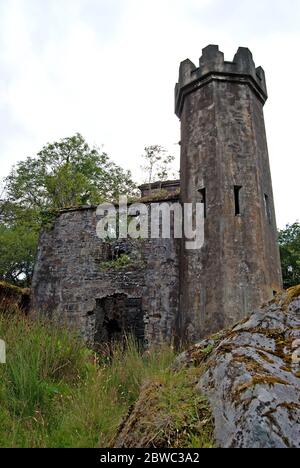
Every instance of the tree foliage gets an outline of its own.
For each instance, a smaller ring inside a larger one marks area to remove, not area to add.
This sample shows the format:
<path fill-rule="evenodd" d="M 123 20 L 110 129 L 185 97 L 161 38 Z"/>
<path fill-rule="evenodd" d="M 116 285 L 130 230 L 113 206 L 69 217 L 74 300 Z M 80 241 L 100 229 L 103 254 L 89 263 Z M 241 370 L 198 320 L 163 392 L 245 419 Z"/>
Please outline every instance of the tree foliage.
<path fill-rule="evenodd" d="M 24 208 L 24 207 L 3 199 L 0 203 L 0 279 L 1 279 L 20 286 L 29 286 L 31 281 L 38 239 L 41 222 L 40 218 L 40 214 L 35 208 Z"/>
<path fill-rule="evenodd" d="M 112 200 L 123 194 L 132 195 L 136 187 L 129 171 L 125 171 L 110 160 L 107 154 L 89 146 L 79 133 L 71 137 L 47 145 L 38 153 L 37 157 L 29 157 L 24 161 L 19 162 L 4 181 L 5 188 L 0 204 L 0 278 L 19 285 L 29 285 L 31 279 L 37 246 L 39 231 L 46 213 L 52 210 L 89 204 L 98 204 L 105 200 Z"/>
<path fill-rule="evenodd" d="M 159 181 L 164 181 L 169 178 L 174 177 L 174 171 L 172 168 L 172 164 L 176 158 L 172 155 L 169 155 L 166 149 L 159 145 L 152 145 L 145 147 L 144 152 L 142 156 L 144 163 L 141 167 L 146 174 L 146 178 L 145 182 L 150 184 L 156 180 Z"/>
<path fill-rule="evenodd" d="M 33 271 L 33 268 L 36 251 L 36 247 L 38 236 L 36 231 L 30 230 L 23 226 L 8 227 L 1 225 L 0 228 L 0 278 L 13 284 L 25 286 L 29 286 Z"/>
<path fill-rule="evenodd" d="M 282 269 L 283 275 L 284 287 L 287 288 L 294 286 L 300 283 L 300 222 L 296 222 L 291 225 L 287 225 L 285 229 L 279 232 L 279 241 L 281 257 Z"/>
<path fill-rule="evenodd" d="M 106 153 L 102 153 L 96 148 L 91 148 L 80 134 L 76 135 L 45 146 L 36 158 L 29 157 L 24 161 L 18 163 L 6 180 L 6 188 L 8 199 L 25 207 L 34 207 L 38 209 L 53 208 L 61 208 L 89 204 L 97 204 L 106 199 L 114 199 L 121 194 L 131 194 L 135 188 L 130 171 L 125 171 L 110 160 Z"/>

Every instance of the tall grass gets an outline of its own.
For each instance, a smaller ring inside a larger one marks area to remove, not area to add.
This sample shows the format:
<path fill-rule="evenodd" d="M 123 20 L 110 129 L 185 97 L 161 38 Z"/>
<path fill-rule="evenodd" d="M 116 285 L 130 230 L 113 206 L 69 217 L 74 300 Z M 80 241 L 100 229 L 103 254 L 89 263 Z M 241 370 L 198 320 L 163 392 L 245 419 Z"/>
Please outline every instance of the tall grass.
<path fill-rule="evenodd" d="M 117 428 L 131 406 L 138 398 L 142 382 L 164 373 L 174 358 L 172 349 L 159 349 L 142 355 L 132 339 L 127 340 L 126 347 L 117 344 L 112 350 L 108 358 L 103 357 L 97 358 L 71 330 L 47 322 L 31 321 L 21 317 L 0 315 L 0 337 L 5 340 L 7 347 L 7 365 L 0 365 L 0 447 L 106 447 L 114 436 Z"/>

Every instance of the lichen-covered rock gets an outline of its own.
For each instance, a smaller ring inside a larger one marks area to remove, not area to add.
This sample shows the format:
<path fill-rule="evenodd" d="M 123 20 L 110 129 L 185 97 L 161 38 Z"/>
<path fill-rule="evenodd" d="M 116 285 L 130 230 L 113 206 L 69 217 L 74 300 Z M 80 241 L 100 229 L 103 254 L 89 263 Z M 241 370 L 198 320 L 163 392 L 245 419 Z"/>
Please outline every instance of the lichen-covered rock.
<path fill-rule="evenodd" d="M 204 370 L 196 388 L 209 399 L 215 422 L 215 437 L 218 446 L 226 448 L 271 448 L 300 447 L 300 285 L 277 297 L 270 303 L 231 330 L 217 338 L 200 343 L 178 358 L 175 364 L 176 368 L 202 364 Z M 206 359 L 202 357 L 206 350 Z M 212 350 L 213 340 L 215 344 Z"/>

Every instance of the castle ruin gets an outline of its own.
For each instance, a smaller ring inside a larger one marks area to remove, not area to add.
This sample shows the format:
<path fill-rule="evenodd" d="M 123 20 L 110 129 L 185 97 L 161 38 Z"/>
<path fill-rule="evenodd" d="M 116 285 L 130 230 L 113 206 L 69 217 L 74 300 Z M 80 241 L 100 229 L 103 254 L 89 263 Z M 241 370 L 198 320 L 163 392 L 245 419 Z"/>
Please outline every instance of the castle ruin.
<path fill-rule="evenodd" d="M 144 239 L 116 239 L 109 242 L 99 239 L 96 232 L 97 220 L 97 207 L 92 206 L 61 210 L 50 230 L 42 230 L 33 280 L 32 309 L 75 325 L 90 343 L 100 343 L 120 338 L 124 333 L 132 333 L 146 345 L 169 343 L 175 338 L 180 341 L 193 342 L 236 322 L 270 299 L 282 286 L 276 223 L 263 110 L 267 95 L 264 71 L 261 67 L 256 68 L 250 50 L 240 47 L 232 62 L 226 62 L 218 46 L 210 45 L 204 49 L 198 68 L 189 59 L 181 63 L 178 83 L 175 90 L 175 110 L 181 121 L 181 181 L 159 182 L 150 186 L 141 186 L 141 202 L 146 204 L 150 218 L 152 201 L 169 204 L 175 203 L 202 203 L 204 215 L 204 244 L 201 249 L 187 250 L 185 239 L 170 238 Z M 128 264 L 119 266 L 116 260 L 124 255 L 129 259 Z"/>

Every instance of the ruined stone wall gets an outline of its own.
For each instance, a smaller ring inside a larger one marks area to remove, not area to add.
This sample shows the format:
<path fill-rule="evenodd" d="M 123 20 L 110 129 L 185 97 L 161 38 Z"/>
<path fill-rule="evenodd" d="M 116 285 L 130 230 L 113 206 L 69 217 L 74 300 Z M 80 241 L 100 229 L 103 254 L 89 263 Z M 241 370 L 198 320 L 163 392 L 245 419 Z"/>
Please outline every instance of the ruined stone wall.
<path fill-rule="evenodd" d="M 175 92 L 176 113 L 181 120 L 181 188 L 180 199 L 182 203 L 203 203 L 205 207 L 205 242 L 201 249 L 188 251 L 184 240 L 164 239 L 134 240 L 107 244 L 96 237 L 96 208 L 86 208 L 62 211 L 51 230 L 42 231 L 33 281 L 33 309 L 59 318 L 77 326 L 88 341 L 104 341 L 132 329 L 138 338 L 150 344 L 169 342 L 176 333 L 182 340 L 192 342 L 233 324 L 271 298 L 274 292 L 281 289 L 282 283 L 273 195 L 263 111 L 263 106 L 267 98 L 265 76 L 261 67 L 256 68 L 250 51 L 244 47 L 239 49 L 232 62 L 226 62 L 217 45 L 204 48 L 199 68 L 188 60 L 182 62 Z M 143 203 L 151 204 L 151 190 L 155 191 L 155 201 L 173 202 L 179 196 L 177 180 L 154 184 L 149 193 L 149 185 L 141 186 Z M 110 258 L 112 249 L 121 249 L 130 255 L 131 263 L 121 268 L 102 268 Z"/>
<path fill-rule="evenodd" d="M 132 325 L 139 338 L 144 338 L 149 345 L 170 342 L 174 332 L 175 317 L 178 309 L 179 274 L 178 259 L 178 241 L 171 239 L 153 239 L 104 242 L 97 237 L 96 232 L 97 217 L 95 208 L 63 211 L 55 221 L 52 229 L 42 230 L 33 281 L 32 309 L 39 313 L 58 318 L 76 326 L 88 341 L 93 342 L 96 334 L 99 340 L 105 341 L 111 333 L 123 327 L 129 333 Z M 110 261 L 112 251 L 118 250 L 120 248 L 131 257 L 131 263 L 121 268 L 108 268 L 106 263 Z"/>

